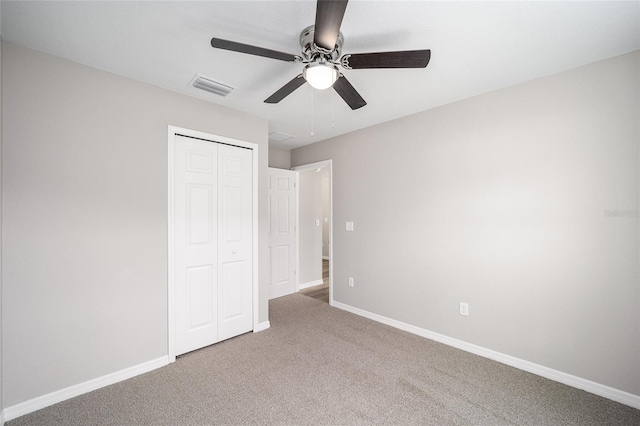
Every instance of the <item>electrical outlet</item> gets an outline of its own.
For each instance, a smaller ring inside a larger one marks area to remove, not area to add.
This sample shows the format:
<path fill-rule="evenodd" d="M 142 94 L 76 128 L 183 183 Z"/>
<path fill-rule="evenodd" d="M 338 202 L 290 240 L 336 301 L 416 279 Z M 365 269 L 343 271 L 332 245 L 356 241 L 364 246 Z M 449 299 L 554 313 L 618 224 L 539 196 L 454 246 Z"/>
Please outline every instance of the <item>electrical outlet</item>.
<path fill-rule="evenodd" d="M 469 308 L 468 303 L 460 302 L 460 308 L 459 306 L 460 311 L 460 315 L 467 316 L 469 315 Z"/>
<path fill-rule="evenodd" d="M 349 287 L 354 287 L 354 279 L 353 277 L 349 277 L 348 279 L 348 283 Z"/>

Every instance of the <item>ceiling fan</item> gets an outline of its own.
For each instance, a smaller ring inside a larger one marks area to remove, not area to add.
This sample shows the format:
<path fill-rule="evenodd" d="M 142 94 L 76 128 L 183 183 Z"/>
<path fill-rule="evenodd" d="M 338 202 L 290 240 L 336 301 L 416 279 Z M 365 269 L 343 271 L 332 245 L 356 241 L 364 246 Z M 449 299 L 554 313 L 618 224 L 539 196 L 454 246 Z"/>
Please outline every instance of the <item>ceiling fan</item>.
<path fill-rule="evenodd" d="M 344 38 L 340 32 L 340 28 L 346 8 L 348 0 L 317 0 L 315 24 L 304 29 L 300 35 L 301 55 L 295 55 L 217 38 L 211 38 L 211 47 L 285 61 L 305 64 L 303 71 L 265 100 L 264 103 L 277 103 L 307 82 L 313 87 L 320 90 L 332 87 L 353 110 L 366 106 L 365 101 L 339 70 L 338 65 L 348 70 L 357 69 L 388 68 L 425 68 L 430 61 L 430 50 L 421 50 L 350 54 L 341 55 Z"/>

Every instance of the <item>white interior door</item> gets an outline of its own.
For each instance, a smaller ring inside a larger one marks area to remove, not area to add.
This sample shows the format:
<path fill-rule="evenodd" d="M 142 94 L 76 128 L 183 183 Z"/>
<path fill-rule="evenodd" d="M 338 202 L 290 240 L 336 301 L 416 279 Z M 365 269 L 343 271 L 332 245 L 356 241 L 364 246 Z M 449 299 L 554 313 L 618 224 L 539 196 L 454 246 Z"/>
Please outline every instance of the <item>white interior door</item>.
<path fill-rule="evenodd" d="M 252 150 L 220 144 L 218 151 L 218 295 L 218 339 L 223 340 L 250 331 L 252 327 L 252 217 Z"/>
<path fill-rule="evenodd" d="M 296 191 L 297 173 L 288 170 L 269 168 L 269 178 L 268 182 L 269 192 L 269 240 L 271 269 L 269 287 L 269 299 L 291 294 L 296 292 L 296 266 L 297 242 L 295 225 L 296 205 Z"/>
<path fill-rule="evenodd" d="M 217 144 L 176 135 L 174 159 L 174 193 L 175 289 L 175 342 L 177 355 L 218 342 L 217 326 L 218 314 L 217 294 L 218 256 L 217 220 L 218 211 L 216 207 L 218 194 L 217 175 Z"/>
<path fill-rule="evenodd" d="M 252 310 L 253 255 L 252 212 L 252 150 L 176 135 L 174 146 L 173 203 L 174 231 L 174 317 L 175 355 L 182 354 L 220 341 L 251 330 L 253 325 Z"/>

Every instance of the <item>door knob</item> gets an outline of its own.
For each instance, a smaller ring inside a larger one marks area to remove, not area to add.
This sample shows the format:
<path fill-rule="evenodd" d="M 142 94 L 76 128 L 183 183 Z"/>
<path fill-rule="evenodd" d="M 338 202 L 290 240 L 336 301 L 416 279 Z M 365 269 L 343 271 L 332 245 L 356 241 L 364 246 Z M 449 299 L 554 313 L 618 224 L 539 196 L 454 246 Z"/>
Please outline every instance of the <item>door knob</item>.
<path fill-rule="evenodd" d="M 237 251 L 236 250 L 232 250 L 232 254 L 237 254 Z"/>

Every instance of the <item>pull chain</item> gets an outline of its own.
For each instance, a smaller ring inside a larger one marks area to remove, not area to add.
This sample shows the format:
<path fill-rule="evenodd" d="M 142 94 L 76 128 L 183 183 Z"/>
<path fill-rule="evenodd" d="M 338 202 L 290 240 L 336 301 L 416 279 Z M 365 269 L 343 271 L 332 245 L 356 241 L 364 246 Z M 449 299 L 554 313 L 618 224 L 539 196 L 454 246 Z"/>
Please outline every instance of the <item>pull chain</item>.
<path fill-rule="evenodd" d="M 314 136 L 314 90 L 315 89 L 311 88 L 311 131 L 310 135 L 313 136 Z"/>
<path fill-rule="evenodd" d="M 333 130 L 334 126 L 334 92 L 332 89 L 331 94 L 331 127 Z"/>

